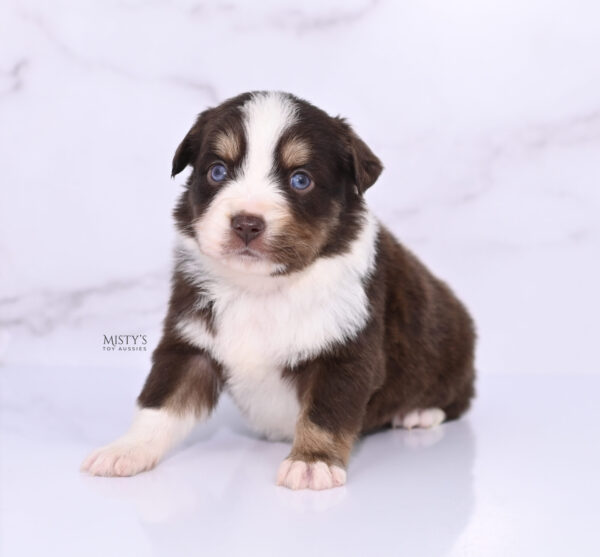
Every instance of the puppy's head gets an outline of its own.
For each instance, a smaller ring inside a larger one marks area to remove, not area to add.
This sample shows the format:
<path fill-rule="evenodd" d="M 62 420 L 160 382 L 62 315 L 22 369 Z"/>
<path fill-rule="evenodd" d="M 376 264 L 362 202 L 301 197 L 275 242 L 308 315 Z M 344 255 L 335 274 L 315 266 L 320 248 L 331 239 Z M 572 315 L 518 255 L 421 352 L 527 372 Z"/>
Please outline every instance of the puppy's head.
<path fill-rule="evenodd" d="M 310 265 L 315 259 L 344 252 L 363 226 L 365 207 L 361 194 L 377 180 L 382 168 L 380 161 L 344 120 L 330 116 L 307 102 L 285 93 L 255 92 L 238 96 L 202 113 L 179 146 L 174 156 L 172 172 L 173 177 L 190 164 L 193 169 L 185 191 L 174 213 L 181 232 L 195 238 L 203 254 L 232 270 L 253 274 L 276 275 L 291 273 Z"/>

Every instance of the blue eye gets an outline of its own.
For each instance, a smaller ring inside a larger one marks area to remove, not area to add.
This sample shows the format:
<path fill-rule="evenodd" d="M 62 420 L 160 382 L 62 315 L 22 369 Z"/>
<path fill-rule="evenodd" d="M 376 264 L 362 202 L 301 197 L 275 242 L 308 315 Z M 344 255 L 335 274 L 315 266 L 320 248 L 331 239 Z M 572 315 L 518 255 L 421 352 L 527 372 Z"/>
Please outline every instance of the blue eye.
<path fill-rule="evenodd" d="M 227 169 L 224 164 L 218 163 L 213 165 L 210 169 L 209 174 L 210 178 L 215 182 L 221 182 L 226 179 L 227 173 Z"/>
<path fill-rule="evenodd" d="M 291 176 L 290 180 L 290 184 L 294 189 L 299 190 L 305 190 L 311 185 L 312 181 L 310 177 L 306 173 L 302 172 L 296 172 Z"/>

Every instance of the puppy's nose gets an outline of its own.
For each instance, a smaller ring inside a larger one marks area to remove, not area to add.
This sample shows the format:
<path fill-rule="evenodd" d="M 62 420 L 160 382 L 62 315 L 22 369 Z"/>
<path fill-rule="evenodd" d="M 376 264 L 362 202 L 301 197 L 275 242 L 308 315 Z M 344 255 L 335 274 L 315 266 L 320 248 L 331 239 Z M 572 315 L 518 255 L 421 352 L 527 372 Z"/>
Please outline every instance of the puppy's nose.
<path fill-rule="evenodd" d="M 235 232 L 245 243 L 247 245 L 254 239 L 261 235 L 265 228 L 265 221 L 259 216 L 247 214 L 240 214 L 232 218 L 231 223 L 231 227 Z"/>

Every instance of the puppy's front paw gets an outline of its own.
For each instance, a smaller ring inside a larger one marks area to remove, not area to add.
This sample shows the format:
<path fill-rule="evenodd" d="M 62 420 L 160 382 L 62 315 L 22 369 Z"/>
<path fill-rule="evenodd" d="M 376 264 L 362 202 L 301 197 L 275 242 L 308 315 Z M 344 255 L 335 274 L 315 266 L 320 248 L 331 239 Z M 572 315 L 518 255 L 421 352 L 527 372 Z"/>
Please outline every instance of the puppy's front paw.
<path fill-rule="evenodd" d="M 327 465 L 324 461 L 308 462 L 297 460 L 286 459 L 281 464 L 278 472 L 277 481 L 277 485 L 283 486 L 294 490 L 305 489 L 322 490 L 340 486 L 345 484 L 346 480 L 346 472 L 343 468 L 333 465 Z"/>
<path fill-rule="evenodd" d="M 123 441 L 116 441 L 116 442 L 96 450 L 89 455 L 84 461 L 81 466 L 81 470 L 95 476 L 132 476 L 146 470 L 153 468 L 159 460 L 159 456 L 146 445 L 138 443 Z"/>

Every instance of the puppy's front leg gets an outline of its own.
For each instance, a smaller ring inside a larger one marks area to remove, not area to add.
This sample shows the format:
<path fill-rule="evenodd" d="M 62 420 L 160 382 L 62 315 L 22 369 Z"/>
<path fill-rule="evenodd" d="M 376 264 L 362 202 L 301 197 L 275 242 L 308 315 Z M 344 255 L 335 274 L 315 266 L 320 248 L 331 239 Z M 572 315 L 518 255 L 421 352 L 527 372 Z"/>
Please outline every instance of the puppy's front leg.
<path fill-rule="evenodd" d="M 353 444 L 361 430 L 370 390 L 367 378 L 368 374 L 360 373 L 361 362 L 345 362 L 333 359 L 312 364 L 309 369 L 301 372 L 309 374 L 302 401 L 303 408 L 297 424 L 291 453 L 280 465 L 276 484 L 293 489 L 306 489 L 321 490 L 343 485 L 346 481 L 346 467 Z"/>
<path fill-rule="evenodd" d="M 165 336 L 153 354 L 153 366 L 138 400 L 138 410 L 130 430 L 116 441 L 93 452 L 82 464 L 82 470 L 94 475 L 107 476 L 130 476 L 154 467 L 167 451 L 184 438 L 198 420 L 207 417 L 217 403 L 222 386 L 222 376 L 219 366 L 204 352 L 176 339 Z"/>

